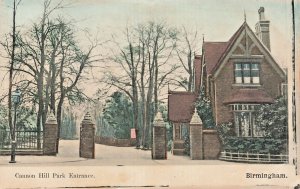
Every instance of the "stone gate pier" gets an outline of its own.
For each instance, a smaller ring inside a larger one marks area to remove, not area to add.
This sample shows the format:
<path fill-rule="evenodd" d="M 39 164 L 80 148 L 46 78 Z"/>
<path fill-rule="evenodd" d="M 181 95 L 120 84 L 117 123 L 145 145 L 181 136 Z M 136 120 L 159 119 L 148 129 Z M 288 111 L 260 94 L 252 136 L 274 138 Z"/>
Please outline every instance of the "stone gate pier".
<path fill-rule="evenodd" d="M 166 128 L 161 112 L 158 112 L 154 120 L 153 125 L 153 134 L 152 155 L 152 159 L 167 159 L 167 143 Z"/>
<path fill-rule="evenodd" d="M 56 155 L 57 153 L 57 148 L 58 130 L 58 126 L 56 118 L 52 111 L 51 111 L 46 121 L 44 131 L 43 140 L 44 138 L 43 145 L 43 154 L 46 155 Z"/>
<path fill-rule="evenodd" d="M 80 131 L 80 141 L 79 156 L 85 158 L 89 158 L 94 159 L 95 157 L 95 125 L 92 120 L 91 116 L 89 112 L 87 112 L 81 124 Z"/>
<path fill-rule="evenodd" d="M 203 138 L 202 134 L 203 126 L 202 121 L 197 112 L 196 107 L 194 113 L 190 122 L 190 158 L 194 160 L 202 160 L 203 158 L 203 142 L 202 138 Z"/>

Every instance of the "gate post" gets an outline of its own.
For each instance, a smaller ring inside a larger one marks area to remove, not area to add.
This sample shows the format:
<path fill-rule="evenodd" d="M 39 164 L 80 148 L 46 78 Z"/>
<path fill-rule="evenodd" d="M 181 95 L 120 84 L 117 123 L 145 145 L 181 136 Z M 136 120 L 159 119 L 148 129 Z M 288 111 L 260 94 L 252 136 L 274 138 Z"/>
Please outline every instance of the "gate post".
<path fill-rule="evenodd" d="M 190 122 L 190 158 L 193 160 L 199 160 L 203 159 L 203 136 L 202 121 L 197 112 L 197 111 L 196 107 L 194 113 Z"/>
<path fill-rule="evenodd" d="M 161 112 L 157 112 L 156 116 L 153 123 L 153 132 L 152 155 L 152 159 L 167 159 L 167 142 L 166 137 L 167 139 L 166 133 L 166 129 L 165 124 L 163 120 Z"/>
<path fill-rule="evenodd" d="M 79 156 L 85 158 L 89 158 L 94 159 L 95 157 L 95 125 L 92 120 L 89 112 L 87 112 L 81 124 L 80 131 L 80 143 Z"/>
<path fill-rule="evenodd" d="M 43 154 L 46 155 L 55 155 L 57 154 L 56 150 L 57 146 L 57 142 L 58 134 L 57 136 L 58 131 L 58 127 L 56 118 L 52 111 L 49 114 L 45 124 L 44 133 L 43 140 L 44 138 L 43 145 Z"/>

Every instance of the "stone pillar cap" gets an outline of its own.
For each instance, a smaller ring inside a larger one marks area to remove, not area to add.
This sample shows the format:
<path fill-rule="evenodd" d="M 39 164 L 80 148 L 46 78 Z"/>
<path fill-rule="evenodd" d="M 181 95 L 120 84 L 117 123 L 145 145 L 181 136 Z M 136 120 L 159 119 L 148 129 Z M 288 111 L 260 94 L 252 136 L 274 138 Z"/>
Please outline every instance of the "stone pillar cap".
<path fill-rule="evenodd" d="M 194 113 L 191 119 L 190 124 L 195 124 L 193 125 L 199 124 L 197 125 L 202 124 L 202 121 L 197 112 L 197 110 L 195 107 Z"/>
<path fill-rule="evenodd" d="M 92 118 L 89 112 L 87 112 L 84 117 L 83 122 L 82 120 L 82 124 L 94 124 L 92 120 Z"/>
<path fill-rule="evenodd" d="M 46 124 L 57 124 L 57 121 L 55 116 L 52 110 L 51 110 L 49 114 L 48 115 L 46 122 Z"/>
<path fill-rule="evenodd" d="M 164 126 L 164 122 L 161 112 L 158 112 L 155 117 L 154 120 L 153 124 L 154 122 L 154 126 Z"/>

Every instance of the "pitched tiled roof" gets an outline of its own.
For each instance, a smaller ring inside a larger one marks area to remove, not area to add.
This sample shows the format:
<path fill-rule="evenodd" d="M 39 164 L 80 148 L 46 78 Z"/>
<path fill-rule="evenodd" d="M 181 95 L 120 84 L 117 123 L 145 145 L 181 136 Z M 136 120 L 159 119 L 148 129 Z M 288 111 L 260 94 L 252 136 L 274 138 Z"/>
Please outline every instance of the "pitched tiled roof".
<path fill-rule="evenodd" d="M 219 60 L 223 54 L 226 49 L 228 45 L 228 42 L 204 42 L 203 49 L 204 47 L 206 70 L 208 74 L 212 74 L 212 71 L 216 65 L 217 65 Z"/>
<path fill-rule="evenodd" d="M 229 98 L 224 101 L 224 103 L 228 104 L 235 103 L 272 103 L 274 102 L 273 98 L 272 98 L 268 95 L 266 91 L 259 89 L 251 89 L 247 88 L 249 89 L 240 89 L 236 92 L 232 94 Z"/>
<path fill-rule="evenodd" d="M 189 122 L 191 119 L 195 106 L 194 104 L 195 104 L 197 97 L 195 94 L 196 93 L 188 92 L 169 92 L 168 101 L 168 115 L 169 121 L 176 122 Z"/>
<path fill-rule="evenodd" d="M 204 42 L 204 46 L 203 46 L 205 54 L 205 62 L 207 66 L 206 68 L 208 74 L 213 74 L 213 73 L 218 67 L 222 61 L 221 61 L 227 54 L 231 48 L 233 44 L 244 29 L 247 25 L 247 24 L 245 21 L 240 27 L 229 40 L 230 41 L 224 42 Z"/>

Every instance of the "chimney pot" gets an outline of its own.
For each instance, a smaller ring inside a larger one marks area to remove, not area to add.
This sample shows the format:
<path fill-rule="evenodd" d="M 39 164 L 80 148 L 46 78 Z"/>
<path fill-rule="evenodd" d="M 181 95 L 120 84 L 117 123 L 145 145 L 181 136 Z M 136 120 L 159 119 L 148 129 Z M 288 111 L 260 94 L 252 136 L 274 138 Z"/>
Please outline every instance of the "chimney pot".
<path fill-rule="evenodd" d="M 264 7 L 260 7 L 258 11 L 259 15 L 259 19 L 260 21 L 265 20 L 264 9 Z"/>
<path fill-rule="evenodd" d="M 270 34 L 269 27 L 270 21 L 266 20 L 265 18 L 264 11 L 264 7 L 260 7 L 258 10 L 259 18 L 258 24 L 257 22 L 255 29 L 256 29 L 256 34 L 257 36 L 267 48 L 270 52 Z"/>

